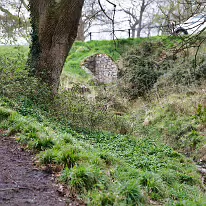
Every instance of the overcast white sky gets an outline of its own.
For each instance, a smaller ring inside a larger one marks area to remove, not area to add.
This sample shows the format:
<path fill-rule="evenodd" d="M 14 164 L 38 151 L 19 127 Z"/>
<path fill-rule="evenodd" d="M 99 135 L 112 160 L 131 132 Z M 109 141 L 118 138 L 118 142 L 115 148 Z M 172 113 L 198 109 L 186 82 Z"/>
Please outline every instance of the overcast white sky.
<path fill-rule="evenodd" d="M 128 35 L 129 24 L 128 20 L 129 20 L 128 16 L 122 11 L 120 11 L 121 9 L 120 5 L 119 7 L 120 1 L 124 7 L 124 8 L 130 6 L 130 0 L 109 0 L 118 6 L 116 7 L 115 24 L 115 30 L 125 30 L 125 32 L 117 32 L 114 34 L 118 37 L 116 38 L 128 38 L 129 34 Z M 92 33 L 92 38 L 93 40 L 106 39 L 112 39 L 112 21 L 111 24 L 95 26 L 90 29 L 90 32 L 101 32 L 99 33 Z M 107 11 L 107 9 L 113 10 L 114 6 L 109 3 L 105 0 L 101 0 L 101 1 Z M 9 8 L 6 9 L 9 9 L 12 13 L 16 12 L 18 12 L 13 9 Z M 25 11 L 21 10 L 26 14 L 27 18 L 29 15 L 29 13 Z M 27 43 L 22 40 L 23 39 L 20 40 L 19 38 L 19 43 Z M 104 32 L 102 31 L 106 30 L 109 32 Z M 86 39 L 89 40 L 89 38 Z"/>
<path fill-rule="evenodd" d="M 115 32 L 116 37 L 119 38 L 128 38 L 129 34 L 128 29 L 130 28 L 129 25 L 129 19 L 128 15 L 123 12 L 121 7 L 127 8 L 130 7 L 131 1 L 132 0 L 109 0 L 118 6 L 116 7 L 115 24 L 115 30 L 125 30 L 124 32 L 120 31 Z M 93 40 L 100 39 L 110 39 L 111 41 L 112 37 L 111 33 L 112 31 L 112 23 L 109 25 L 103 25 L 105 26 L 99 25 L 100 26 L 94 25 L 96 26 L 91 27 L 90 32 L 92 32 L 92 38 Z M 114 7 L 105 0 L 101 0 L 102 4 L 108 9 L 114 10 L 113 9 Z M 152 30 L 152 34 L 154 35 L 158 35 L 157 34 L 156 30 Z M 147 36 L 147 34 L 142 31 L 141 36 Z M 109 32 L 102 32 L 106 30 L 111 31 Z M 96 32 L 101 32 L 99 33 L 94 33 Z M 86 39 L 89 40 L 89 37 Z M 155 6 L 153 3 L 153 7 Z M 121 4 L 121 6 L 120 7 L 120 2 Z M 139 1 L 140 3 L 142 2 L 140 1 Z"/>

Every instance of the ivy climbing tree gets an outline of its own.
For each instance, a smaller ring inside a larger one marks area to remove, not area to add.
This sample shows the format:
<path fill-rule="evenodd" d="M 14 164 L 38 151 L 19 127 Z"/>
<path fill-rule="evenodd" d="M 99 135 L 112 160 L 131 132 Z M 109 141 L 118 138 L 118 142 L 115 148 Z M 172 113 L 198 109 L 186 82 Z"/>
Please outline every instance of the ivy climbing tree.
<path fill-rule="evenodd" d="M 47 83 L 51 90 L 54 95 L 58 92 L 58 89 L 60 81 L 60 77 L 66 59 L 74 41 L 77 35 L 77 31 L 80 17 L 84 0 L 29 0 L 29 6 L 31 15 L 32 37 L 32 43 L 30 49 L 29 66 L 32 73 L 34 75 L 41 81 Z"/>

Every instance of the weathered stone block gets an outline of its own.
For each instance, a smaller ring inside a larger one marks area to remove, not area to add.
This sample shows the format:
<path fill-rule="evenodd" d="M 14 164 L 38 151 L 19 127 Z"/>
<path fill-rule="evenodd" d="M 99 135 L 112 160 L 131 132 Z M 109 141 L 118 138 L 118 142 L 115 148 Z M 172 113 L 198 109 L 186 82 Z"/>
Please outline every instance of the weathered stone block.
<path fill-rule="evenodd" d="M 82 64 L 83 69 L 85 67 L 90 71 L 91 71 L 95 78 L 98 82 L 108 84 L 106 83 L 111 83 L 117 80 L 118 67 L 115 63 L 110 57 L 105 54 L 98 54 L 87 58 Z"/>

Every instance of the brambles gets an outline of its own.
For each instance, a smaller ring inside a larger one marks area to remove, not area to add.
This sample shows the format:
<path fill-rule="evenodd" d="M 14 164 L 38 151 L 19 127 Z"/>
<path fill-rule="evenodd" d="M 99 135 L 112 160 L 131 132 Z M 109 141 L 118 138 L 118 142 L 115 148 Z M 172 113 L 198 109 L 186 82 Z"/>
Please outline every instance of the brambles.
<path fill-rule="evenodd" d="M 123 63 L 124 71 L 120 72 L 120 76 L 122 76 L 123 81 L 125 85 L 124 91 L 133 99 L 137 98 L 137 97 L 146 95 L 150 90 L 156 82 L 161 73 L 158 70 L 158 66 L 156 62 L 152 59 L 152 53 L 153 53 L 155 49 L 153 48 L 154 46 L 151 42 L 149 46 L 146 42 L 139 47 L 141 48 L 133 48 L 128 51 L 123 57 Z"/>
<path fill-rule="evenodd" d="M 130 99 L 136 99 L 139 97 L 146 97 L 150 96 L 158 91 L 160 96 L 165 93 L 165 91 L 172 93 L 177 91 L 184 90 L 188 87 L 193 87 L 199 85 L 206 80 L 206 76 L 204 48 L 203 44 L 201 48 L 197 58 L 191 58 L 194 52 L 192 48 L 187 49 L 189 50 L 184 50 L 179 53 L 174 53 L 176 52 L 167 46 L 170 44 L 163 41 L 160 42 L 151 40 L 147 42 L 143 42 L 137 46 L 134 46 L 128 49 L 122 56 L 120 67 L 121 69 L 119 74 L 121 82 L 122 89 L 125 93 Z M 175 43 L 175 40 L 171 41 L 171 42 Z"/>

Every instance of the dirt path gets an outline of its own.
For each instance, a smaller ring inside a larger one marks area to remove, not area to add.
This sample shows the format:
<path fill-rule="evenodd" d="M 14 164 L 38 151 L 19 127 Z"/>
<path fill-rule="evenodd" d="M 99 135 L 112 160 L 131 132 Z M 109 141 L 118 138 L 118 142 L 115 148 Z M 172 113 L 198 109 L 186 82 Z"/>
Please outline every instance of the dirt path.
<path fill-rule="evenodd" d="M 10 137 L 6 137 L 0 132 L 0 205 L 3 206 L 59 206 L 63 206 L 67 205 L 64 199 L 58 195 L 57 188 L 54 184 L 51 174 L 45 173 L 34 168 L 32 160 L 35 157 L 27 152 L 20 151 L 22 150 L 15 141 L 15 140 Z M 70 205 L 79 205 L 77 202 L 73 201 L 67 204 Z"/>

